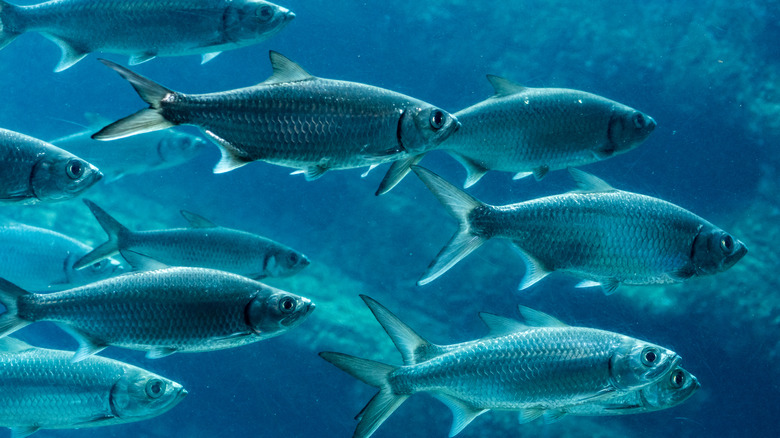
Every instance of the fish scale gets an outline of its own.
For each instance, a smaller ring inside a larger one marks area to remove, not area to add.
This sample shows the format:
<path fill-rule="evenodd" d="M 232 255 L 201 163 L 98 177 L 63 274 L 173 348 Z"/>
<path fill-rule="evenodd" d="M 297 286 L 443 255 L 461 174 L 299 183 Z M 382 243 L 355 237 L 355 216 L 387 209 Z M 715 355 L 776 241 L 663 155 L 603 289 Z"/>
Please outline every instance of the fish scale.
<path fill-rule="evenodd" d="M 184 124 L 195 125 L 202 129 L 220 148 L 222 157 L 213 172 L 224 173 L 257 160 L 293 168 L 310 180 L 317 179 L 329 170 L 348 169 L 394 162 L 381 184 L 379 192 L 384 193 L 398 183 L 408 171 L 407 160 L 414 160 L 417 155 L 435 148 L 461 126 L 456 118 L 442 110 L 420 100 L 395 92 L 366 84 L 315 77 L 279 53 L 271 51 L 269 55 L 274 73 L 263 82 L 251 87 L 206 94 L 185 94 L 168 89 L 110 61 L 101 60 L 130 83 L 149 107 L 108 125 L 92 137 L 98 140 L 112 140 Z"/>
<path fill-rule="evenodd" d="M 448 210 L 459 222 L 459 230 L 436 257 L 418 283 L 422 285 L 433 281 L 489 239 L 498 238 L 508 240 L 518 250 L 526 265 L 526 274 L 519 288 L 526 289 L 553 271 L 561 271 L 584 279 L 578 287 L 601 286 L 606 293 L 612 293 L 622 283 L 636 285 L 678 283 L 696 276 L 709 275 L 727 270 L 747 254 L 747 247 L 727 233 L 695 214 L 664 200 L 615 189 L 596 177 L 576 169 L 569 169 L 579 187 L 578 191 L 502 206 L 494 206 L 483 203 L 457 188 L 429 170 L 414 165 L 414 171 Z"/>
<path fill-rule="evenodd" d="M 195 54 L 204 54 L 204 63 L 223 50 L 241 47 L 257 43 L 273 35 L 283 28 L 294 16 L 289 10 L 262 0 L 177 0 L 163 1 L 141 0 L 54 0 L 30 6 L 16 6 L 0 1 L 0 20 L 3 32 L 0 36 L 0 45 L 6 45 L 19 34 L 27 31 L 39 32 L 59 45 L 64 53 L 56 71 L 61 71 L 70 67 L 91 51 L 105 51 L 132 55 L 131 63 L 144 62 L 156 56 L 175 56 Z M 265 22 L 254 16 L 263 7 L 271 8 L 271 16 Z"/>
<path fill-rule="evenodd" d="M 656 383 L 675 367 L 680 358 L 672 351 L 650 343 L 619 334 L 596 329 L 569 326 L 548 315 L 520 306 L 523 322 L 485 313 L 479 314 L 491 332 L 482 339 L 451 345 L 435 345 L 423 338 L 378 302 L 363 294 L 362 298 L 403 356 L 403 366 L 394 366 L 341 353 L 321 352 L 321 357 L 356 378 L 380 390 L 356 417 L 359 421 L 353 438 L 368 438 L 408 397 L 420 392 L 426 392 L 445 403 L 452 410 L 453 420 L 450 436 L 456 435 L 476 417 L 491 409 L 518 411 L 520 420 L 526 422 L 543 415 L 561 417 L 569 406 L 600 402 Z M 599 405 L 587 412 L 604 410 L 605 406 Z"/>
<path fill-rule="evenodd" d="M 7 337 L 0 340 L 0 427 L 11 427 L 14 438 L 26 436 L 41 428 L 54 429 L 92 427 L 131 422 L 153 417 L 165 412 L 180 402 L 187 393 L 180 384 L 137 367 L 107 358 L 93 356 L 79 362 L 72 362 L 73 352 L 38 348 L 33 347 L 16 339 Z M 159 392 L 150 395 L 149 388 L 156 384 Z"/>
<path fill-rule="evenodd" d="M 51 321 L 57 323 L 80 341 L 77 361 L 110 345 L 148 351 L 151 357 L 159 357 L 177 352 L 197 352 L 236 347 L 279 335 L 302 322 L 315 307 L 309 300 L 240 276 L 219 271 L 197 268 L 168 268 L 119 276 L 74 289 L 48 294 L 30 294 L 4 281 L 0 284 L 0 299 L 7 309 L 0 317 L 0 337 L 8 334 L 28 324 L 38 321 Z M 290 306 L 284 308 L 280 307 L 284 301 Z"/>

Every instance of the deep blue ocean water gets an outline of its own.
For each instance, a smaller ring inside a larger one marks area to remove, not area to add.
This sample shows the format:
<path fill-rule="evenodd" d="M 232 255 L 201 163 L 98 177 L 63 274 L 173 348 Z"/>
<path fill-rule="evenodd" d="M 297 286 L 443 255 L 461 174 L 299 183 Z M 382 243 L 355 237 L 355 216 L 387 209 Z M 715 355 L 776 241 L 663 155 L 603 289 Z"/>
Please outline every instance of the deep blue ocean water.
<path fill-rule="evenodd" d="M 133 69 L 177 91 L 201 93 L 257 84 L 269 76 L 268 49 L 283 53 L 316 76 L 367 83 L 411 95 L 453 112 L 484 99 L 493 93 L 484 74 L 498 74 L 529 86 L 575 88 L 603 95 L 648 113 L 659 123 L 654 133 L 637 150 L 584 168 L 619 188 L 655 196 L 683 206 L 727 230 L 755 231 L 739 236 L 752 250 L 743 262 L 719 276 L 664 288 L 628 288 L 608 297 L 595 289 L 575 289 L 576 279 L 554 274 L 527 291 L 516 291 L 524 270 L 521 260 L 501 242 L 489 242 L 431 285 L 417 288 L 414 283 L 457 226 L 413 174 L 386 196 L 373 196 L 387 166 L 361 178 L 362 169 L 332 172 L 311 183 L 283 168 L 260 162 L 217 176 L 210 171 L 220 156 L 216 147 L 184 166 L 98 185 L 85 194 L 134 230 L 184 226 L 177 210 L 195 211 L 222 225 L 262 234 L 306 252 L 313 264 L 294 278 L 268 282 L 313 299 L 319 306 L 306 323 L 283 336 L 236 349 L 147 360 L 142 353 L 109 348 L 104 354 L 142 366 L 184 384 L 191 394 L 172 411 L 148 421 L 99 429 L 38 432 L 39 437 L 348 437 L 353 433 L 353 418 L 375 391 L 321 360 L 315 353 L 331 349 L 400 365 L 400 357 L 357 295 L 370 294 L 435 343 L 447 344 L 478 338 L 486 333 L 476 314 L 481 310 L 514 317 L 518 303 L 544 311 L 572 324 L 612 330 L 670 347 L 683 356 L 682 365 L 698 378 L 703 388 L 683 405 L 665 411 L 625 417 L 566 418 L 557 423 L 517 425 L 511 413 L 493 412 L 480 416 L 459 437 L 506 436 L 779 436 L 778 307 L 766 284 L 754 284 L 756 269 L 777 270 L 766 236 L 777 235 L 777 213 L 755 218 L 747 214 L 779 199 L 759 190 L 776 182 L 779 164 L 778 95 L 772 80 L 780 70 L 778 5 L 750 2 L 736 7 L 717 0 L 693 7 L 672 2 L 546 1 L 487 2 L 471 1 L 388 2 L 289 0 L 281 4 L 297 13 L 295 21 L 268 42 L 223 54 L 203 66 L 197 56 L 156 59 Z M 0 126 L 47 140 L 78 131 L 87 111 L 118 119 L 145 106 L 127 83 L 90 56 L 65 72 L 53 73 L 60 49 L 39 35 L 29 33 L 0 51 L 0 83 L 4 83 Z M 446 437 L 451 417 L 446 407 L 427 395 L 416 395 L 408 400 L 373 436 Z M 509 173 L 491 172 L 469 192 L 488 203 L 505 204 L 570 190 L 574 186 L 566 172 L 554 172 L 542 181 L 512 181 Z M 54 228 L 94 244 L 104 241 L 104 235 L 79 199 L 58 204 L 2 207 L 35 226 L 55 214 Z M 75 348 L 73 340 L 53 325 L 41 324 L 19 333 L 36 345 Z M 461 182 L 465 174 L 462 167 L 445 153 L 433 151 L 422 163 L 452 181 Z M 125 65 L 124 56 L 99 54 Z M 683 297 L 669 305 L 667 295 Z"/>

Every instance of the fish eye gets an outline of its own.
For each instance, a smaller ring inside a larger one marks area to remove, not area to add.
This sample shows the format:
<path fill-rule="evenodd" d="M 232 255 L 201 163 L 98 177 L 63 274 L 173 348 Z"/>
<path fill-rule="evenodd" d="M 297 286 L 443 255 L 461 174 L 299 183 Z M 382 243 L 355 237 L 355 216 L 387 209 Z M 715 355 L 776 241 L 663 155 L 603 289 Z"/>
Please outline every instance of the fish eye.
<path fill-rule="evenodd" d="M 443 112 L 440 110 L 434 110 L 431 114 L 430 119 L 430 123 L 431 127 L 435 130 L 441 129 L 444 125 L 445 121 L 444 120 L 445 117 Z"/>
<path fill-rule="evenodd" d="M 297 254 L 293 252 L 288 255 L 288 259 L 290 262 L 291 263 L 297 263 L 298 259 L 298 255 Z"/>
<path fill-rule="evenodd" d="M 657 349 L 651 347 L 647 347 L 642 351 L 641 356 L 641 360 L 643 365 L 650 367 L 654 365 L 658 359 L 659 355 Z"/>
<path fill-rule="evenodd" d="M 81 161 L 73 159 L 69 161 L 66 166 L 66 172 L 69 178 L 75 180 L 81 177 L 84 173 L 85 166 L 83 165 Z"/>
<path fill-rule="evenodd" d="M 290 297 L 283 297 L 279 302 L 279 310 L 283 313 L 291 313 L 295 310 L 296 304 L 294 299 Z"/>
<path fill-rule="evenodd" d="M 150 379 L 146 384 L 145 391 L 148 397 L 153 398 L 151 399 L 156 399 L 160 397 L 164 394 L 165 390 L 165 382 L 159 379 Z"/>
<path fill-rule="evenodd" d="M 729 234 L 724 234 L 720 241 L 720 246 L 723 252 L 727 254 L 732 254 L 735 249 L 735 243 L 733 238 Z"/>
<path fill-rule="evenodd" d="M 633 122 L 636 128 L 641 128 L 645 126 L 646 122 L 644 116 L 640 113 L 636 113 L 633 118 Z"/>
<path fill-rule="evenodd" d="M 262 6 L 256 10 L 256 16 L 261 20 L 259 21 L 265 22 L 269 21 L 273 16 L 273 9 L 269 6 L 265 5 L 263 6 Z"/>
<path fill-rule="evenodd" d="M 686 381 L 684 372 L 679 369 L 672 373 L 670 382 L 673 387 L 678 389 L 682 387 L 685 383 L 685 381 Z"/>

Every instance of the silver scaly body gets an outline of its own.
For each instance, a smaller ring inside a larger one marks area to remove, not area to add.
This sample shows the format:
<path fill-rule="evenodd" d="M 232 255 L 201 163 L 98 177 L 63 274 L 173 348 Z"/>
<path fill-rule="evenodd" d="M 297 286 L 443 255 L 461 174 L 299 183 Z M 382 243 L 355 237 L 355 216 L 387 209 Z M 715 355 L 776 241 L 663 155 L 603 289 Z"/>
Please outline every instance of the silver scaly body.
<path fill-rule="evenodd" d="M 99 51 L 131 55 L 131 64 L 143 63 L 157 56 L 172 56 L 203 54 L 204 63 L 222 51 L 255 44 L 277 33 L 295 16 L 290 11 L 272 3 L 261 0 L 161 0 L 54 0 L 30 6 L 17 6 L 4 2 L 0 3 L 0 47 L 8 44 L 18 35 L 25 32 L 39 32 L 60 46 L 62 57 L 55 71 L 64 71 L 91 52 Z"/>
<path fill-rule="evenodd" d="M 47 294 L 32 294 L 17 288 L 5 280 L 1 282 L 0 299 L 7 309 L 0 317 L 0 337 L 36 321 L 48 321 L 55 322 L 79 340 L 80 344 L 75 360 L 82 359 L 110 345 L 145 351 L 151 359 L 179 352 L 202 352 L 241 346 L 282 334 L 302 322 L 315 307 L 309 300 L 240 276 L 219 271 L 196 268 L 169 268 L 123 275 L 69 290 Z"/>
<path fill-rule="evenodd" d="M 2 338 L 0 342 L 0 427 L 10 427 L 14 438 L 26 437 L 39 429 L 69 429 L 106 426 L 143 420 L 162 414 L 178 404 L 188 394 L 180 384 L 137 367 L 111 359 L 93 356 L 76 363 L 72 363 L 73 352 L 47 349 L 33 347 L 13 338 Z"/>
<path fill-rule="evenodd" d="M 428 393 L 445 403 L 454 413 L 450 436 L 456 435 L 476 417 L 490 410 L 517 410 L 522 423 L 543 416 L 562 416 L 567 406 L 597 402 L 654 384 L 669 374 L 680 359 L 676 353 L 662 347 L 619 334 L 590 328 L 571 327 L 546 314 L 521 307 L 524 322 L 485 313 L 479 314 L 490 330 L 488 337 L 464 343 L 444 346 L 432 344 L 420 336 L 375 300 L 361 296 L 403 356 L 404 365 L 397 367 L 339 353 L 327 352 L 319 353 L 324 359 L 364 382 L 381 389 L 358 416 L 359 421 L 354 438 L 369 437 L 393 411 L 411 395 L 421 392 Z"/>

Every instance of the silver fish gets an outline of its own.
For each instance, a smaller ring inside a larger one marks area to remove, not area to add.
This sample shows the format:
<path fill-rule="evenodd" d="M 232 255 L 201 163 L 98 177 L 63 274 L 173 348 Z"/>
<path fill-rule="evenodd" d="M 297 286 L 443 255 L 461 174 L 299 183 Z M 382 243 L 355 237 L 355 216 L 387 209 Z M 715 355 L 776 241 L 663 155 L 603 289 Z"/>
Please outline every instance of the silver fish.
<path fill-rule="evenodd" d="M 202 55 L 202 63 L 208 62 L 223 51 L 253 45 L 274 35 L 296 16 L 287 9 L 263 0 L 167 0 L 163 2 L 151 0 L 53 0 L 29 6 L 19 6 L 0 0 L 0 50 L 24 32 L 38 32 L 58 45 L 63 53 L 55 71 L 60 72 L 72 66 L 91 52 L 99 51 L 131 55 L 130 64 L 139 64 L 160 56 Z"/>
<path fill-rule="evenodd" d="M 186 390 L 178 383 L 143 369 L 118 361 L 94 355 L 78 363 L 70 362 L 74 352 L 33 347 L 14 338 L 7 337 L 0 340 L 0 427 L 10 427 L 14 438 L 26 437 L 40 429 L 69 429 L 106 426 L 150 419 L 166 412 L 181 402 L 187 394 Z"/>
<path fill-rule="evenodd" d="M 175 130 L 169 130 L 145 134 L 130 138 L 117 141 L 109 147 L 90 138 L 95 129 L 89 129 L 50 141 L 55 145 L 83 157 L 98 166 L 108 182 L 115 181 L 125 176 L 145 173 L 169 168 L 183 164 L 193 159 L 206 150 L 207 142 L 200 137 Z M 104 126 L 109 120 L 93 114 L 87 114 L 91 126 Z"/>
<path fill-rule="evenodd" d="M 7 310 L 0 317 L 0 338 L 34 322 L 41 321 L 55 322 L 78 340 L 80 345 L 74 357 L 75 362 L 101 351 L 109 345 L 144 351 L 149 358 L 159 358 L 178 352 L 201 352 L 236 347 L 280 335 L 301 323 L 315 307 L 310 300 L 234 274 L 199 268 L 170 268 L 118 276 L 66 291 L 45 294 L 33 294 L 19 288 L 6 280 L 0 279 L 0 301 Z"/>
<path fill-rule="evenodd" d="M 578 404 L 565 407 L 553 411 L 547 410 L 542 415 L 547 422 L 554 421 L 565 415 L 588 416 L 601 416 L 635 414 L 652 412 L 670 408 L 681 404 L 693 395 L 701 386 L 695 376 L 681 367 L 677 366 L 657 382 L 633 391 L 617 394 L 587 403 Z"/>
<path fill-rule="evenodd" d="M 0 202 L 27 203 L 63 201 L 76 196 L 88 189 L 101 179 L 102 175 L 96 167 L 84 160 L 51 144 L 20 133 L 0 128 L 0 160 L 4 169 L 3 176 L 0 180 Z"/>
<path fill-rule="evenodd" d="M 429 170 L 416 166 L 412 169 L 459 222 L 459 230 L 437 256 L 417 284 L 423 285 L 433 281 L 490 238 L 508 239 L 525 260 L 526 272 L 519 289 L 529 287 L 553 271 L 560 271 L 585 279 L 577 287 L 601 286 L 606 293 L 612 293 L 620 284 L 639 285 L 681 282 L 696 276 L 712 275 L 729 269 L 747 253 L 747 247 L 729 234 L 689 211 L 660 199 L 615 189 L 600 179 L 577 169 L 569 169 L 580 191 L 503 206 L 493 206 L 483 203 L 450 184 Z"/>
<path fill-rule="evenodd" d="M 121 272 L 121 265 L 115 260 L 108 258 L 92 263 L 80 270 L 74 269 L 74 264 L 93 249 L 92 248 L 68 236 L 50 230 L 8 221 L 4 223 L 0 222 L 0 276 L 28 290 L 41 291 L 55 291 L 73 287 L 104 279 Z"/>
<path fill-rule="evenodd" d="M 243 231 L 218 226 L 205 218 L 187 211 L 180 211 L 190 224 L 191 228 L 144 231 L 132 231 L 121 224 L 94 203 L 86 199 L 84 201 L 108 235 L 109 240 L 81 258 L 75 265 L 76 269 L 85 268 L 115 254 L 121 254 L 134 268 L 143 269 L 156 262 L 169 266 L 182 266 L 210 268 L 234 273 L 256 279 L 260 279 L 269 276 L 277 277 L 293 275 L 310 264 L 309 260 L 305 255 L 269 239 Z"/>
<path fill-rule="evenodd" d="M 358 415 L 360 421 L 354 434 L 356 438 L 369 437 L 411 394 L 426 392 L 445 403 L 454 412 L 450 437 L 458 434 L 476 417 L 492 409 L 518 411 L 521 419 L 528 422 L 547 411 L 585 402 L 598 402 L 621 392 L 635 390 L 654 383 L 668 374 L 681 358 L 676 353 L 659 346 L 615 333 L 590 328 L 570 327 L 550 316 L 524 307 L 519 308 L 526 323 L 486 313 L 479 314 L 490 330 L 490 334 L 483 339 L 457 344 L 442 346 L 429 343 L 379 303 L 367 296 L 361 296 L 402 355 L 404 364 L 398 367 L 340 353 L 322 352 L 321 357 L 363 382 L 381 389 Z"/>
<path fill-rule="evenodd" d="M 640 145 L 654 130 L 656 123 L 650 116 L 627 106 L 600 96 L 578 90 L 551 88 L 527 88 L 497 76 L 487 75 L 488 79 L 495 91 L 493 97 L 453 114 L 462 124 L 462 128 L 439 146 L 463 164 L 467 171 L 466 188 L 473 186 L 489 169 L 516 173 L 514 180 L 533 174 L 538 181 L 550 171 L 584 165 L 630 151 Z M 416 164 L 424 157 L 420 155 L 396 164 L 394 182 L 400 181 L 412 165 Z M 381 188 L 379 194 L 392 188 L 387 182 L 385 188 Z"/>
<path fill-rule="evenodd" d="M 316 179 L 328 170 L 374 166 L 419 154 L 435 147 L 456 131 L 459 125 L 456 119 L 441 109 L 405 95 L 369 85 L 314 77 L 285 57 L 272 51 L 270 57 L 274 73 L 270 78 L 256 86 L 211 94 L 191 95 L 172 91 L 112 62 L 100 60 L 131 83 L 140 96 L 150 107 L 107 126 L 92 137 L 98 140 L 110 140 L 184 124 L 199 126 L 220 148 L 223 157 L 214 169 L 215 173 L 226 172 L 256 160 L 298 169 L 309 180 Z"/>

